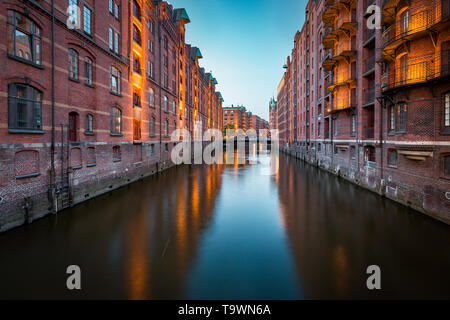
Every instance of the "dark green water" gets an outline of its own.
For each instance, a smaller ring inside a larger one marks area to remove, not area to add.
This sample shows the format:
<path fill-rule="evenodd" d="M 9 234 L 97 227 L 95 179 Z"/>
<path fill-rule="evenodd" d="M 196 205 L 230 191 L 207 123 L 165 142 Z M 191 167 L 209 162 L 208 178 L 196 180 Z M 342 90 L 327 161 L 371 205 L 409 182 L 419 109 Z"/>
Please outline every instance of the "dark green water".
<path fill-rule="evenodd" d="M 0 298 L 76 298 L 167 299 L 173 298 L 230 299 L 403 298 L 450 298 L 450 227 L 295 160 L 280 156 L 278 173 L 274 175 L 261 175 L 267 156 L 260 155 L 259 164 L 200 166 L 184 166 L 170 169 L 163 173 L 80 205 L 57 215 L 39 220 L 30 225 L 0 234 Z M 82 291 L 69 291 L 66 287 L 66 268 L 70 265 L 80 265 Z M 366 286 L 366 267 L 376 264 L 381 268 L 381 291 L 369 291 Z"/>

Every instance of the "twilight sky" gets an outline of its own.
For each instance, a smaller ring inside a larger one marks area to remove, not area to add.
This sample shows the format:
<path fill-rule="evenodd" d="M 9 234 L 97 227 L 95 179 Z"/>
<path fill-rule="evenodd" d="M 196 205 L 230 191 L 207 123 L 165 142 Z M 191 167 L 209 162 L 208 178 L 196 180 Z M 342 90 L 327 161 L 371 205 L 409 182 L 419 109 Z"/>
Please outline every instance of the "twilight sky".
<path fill-rule="evenodd" d="M 191 44 L 200 48 L 203 57 L 200 61 L 200 65 L 205 68 L 207 72 L 211 71 L 218 82 L 217 90 L 221 92 L 225 100 L 224 106 L 242 104 L 250 111 L 268 120 L 268 106 L 270 98 L 276 94 L 276 89 L 284 71 L 282 67 L 286 58 L 292 51 L 295 32 L 303 26 L 306 0 L 168 0 L 176 8 L 186 8 L 191 21 L 187 26 L 186 41 Z"/>

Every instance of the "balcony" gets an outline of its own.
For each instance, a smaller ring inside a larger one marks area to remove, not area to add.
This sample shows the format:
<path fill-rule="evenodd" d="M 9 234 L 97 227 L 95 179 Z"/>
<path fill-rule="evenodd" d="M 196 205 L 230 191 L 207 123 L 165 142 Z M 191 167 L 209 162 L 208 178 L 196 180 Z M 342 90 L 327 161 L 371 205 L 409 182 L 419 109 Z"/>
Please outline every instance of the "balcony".
<path fill-rule="evenodd" d="M 409 63 L 404 67 L 400 67 L 389 70 L 388 72 L 382 75 L 381 82 L 382 91 L 386 92 L 395 88 L 414 85 L 421 84 L 434 80 L 439 80 L 444 78 L 450 76 L 450 51 L 446 51 L 441 54 L 441 57 L 435 58 L 431 55 L 423 56 L 414 58 L 415 62 Z"/>
<path fill-rule="evenodd" d="M 339 13 L 340 11 L 347 10 L 350 4 L 353 0 L 325 0 L 324 7 L 322 14 L 322 19 L 326 26 L 332 26 L 336 17 Z"/>
<path fill-rule="evenodd" d="M 346 97 L 338 97 L 334 102 L 332 113 L 334 113 L 345 110 L 356 108 L 357 104 L 356 94 L 352 93 Z"/>
<path fill-rule="evenodd" d="M 322 64 L 323 69 L 327 72 L 332 71 L 334 67 L 339 61 L 348 59 L 356 55 L 356 46 L 354 38 L 352 39 L 348 39 L 340 41 L 331 52 L 331 55 L 326 57 Z"/>
<path fill-rule="evenodd" d="M 357 28 L 357 22 L 355 13 L 350 15 L 340 16 L 335 22 L 333 26 L 328 28 L 323 35 L 322 42 L 325 48 L 328 49 L 332 48 L 342 35 L 354 34 Z"/>
<path fill-rule="evenodd" d="M 348 69 L 340 72 L 336 74 L 336 76 L 331 80 L 329 85 L 328 88 L 329 91 L 334 91 L 337 87 L 345 85 L 349 85 L 356 81 L 356 76 L 352 71 L 351 73 Z"/>
<path fill-rule="evenodd" d="M 394 55 L 396 49 L 402 44 L 422 35 L 426 31 L 432 31 L 441 22 L 449 17 L 449 12 L 442 13 L 441 9 L 441 5 L 438 4 L 421 11 L 407 16 L 394 22 L 383 32 L 382 37 L 383 55 L 388 56 Z M 449 11 L 448 9 L 443 11 Z"/>

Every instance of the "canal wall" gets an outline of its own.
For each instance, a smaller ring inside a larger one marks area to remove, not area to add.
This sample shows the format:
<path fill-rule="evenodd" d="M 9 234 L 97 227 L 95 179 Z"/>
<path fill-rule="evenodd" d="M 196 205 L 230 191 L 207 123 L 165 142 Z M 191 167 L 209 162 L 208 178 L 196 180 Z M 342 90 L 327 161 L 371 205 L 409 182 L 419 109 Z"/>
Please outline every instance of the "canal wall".
<path fill-rule="evenodd" d="M 60 161 L 56 162 L 57 182 L 54 188 L 49 184 L 49 174 L 31 175 L 11 179 L 9 187 L 0 189 L 0 233 L 33 221 L 51 214 L 58 214 L 65 209 L 146 178 L 175 166 L 171 159 L 171 153 L 176 143 L 172 142 L 164 142 L 160 144 L 156 142 L 134 144 L 136 143 L 121 143 L 119 152 L 111 152 L 120 145 L 104 143 L 95 146 L 96 158 L 77 156 L 88 153 L 93 144 L 80 143 L 70 148 L 70 155 L 68 167 L 62 170 Z M 14 163 L 6 163 L 13 158 L 14 148 L 2 148 L 0 152 L 0 163 L 4 164 L 3 168 L 14 168 Z M 40 167 L 49 167 L 50 156 L 40 158 Z M 11 173 L 4 172 L 4 176 L 10 174 L 14 177 L 15 173 L 13 169 Z M 194 162 L 193 145 L 191 151 L 192 164 Z M 57 152 L 55 158 L 58 159 L 61 154 Z M 209 142 L 202 142 L 204 147 Z M 23 161 L 23 165 L 27 165 L 27 161 Z M 65 182 L 65 175 L 67 179 L 67 186 Z"/>
<path fill-rule="evenodd" d="M 399 172 L 393 168 L 380 167 L 368 165 L 357 161 L 349 162 L 347 157 L 340 157 L 335 150 L 330 150 L 326 147 L 318 152 L 305 152 L 302 147 L 298 146 L 280 147 L 281 152 L 287 155 L 298 159 L 357 185 L 418 211 L 440 221 L 450 225 L 450 200 L 449 193 L 450 187 L 449 182 L 430 178 L 423 174 L 418 170 L 417 175 L 406 174 Z"/>

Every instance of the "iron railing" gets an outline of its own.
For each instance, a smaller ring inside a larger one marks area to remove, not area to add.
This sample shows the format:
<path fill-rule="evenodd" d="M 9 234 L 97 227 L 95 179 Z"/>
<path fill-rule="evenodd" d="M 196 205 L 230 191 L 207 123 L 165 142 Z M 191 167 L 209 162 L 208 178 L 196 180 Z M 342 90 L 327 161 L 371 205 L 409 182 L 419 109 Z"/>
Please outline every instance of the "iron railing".
<path fill-rule="evenodd" d="M 438 4 L 421 11 L 413 14 L 409 14 L 397 20 L 384 31 L 382 35 L 382 42 L 384 47 L 398 40 L 407 36 L 413 35 L 429 29 L 433 26 L 441 21 L 448 16 L 447 10 L 441 11 L 442 8 L 440 4 Z"/>
<path fill-rule="evenodd" d="M 450 74 L 450 52 L 443 52 L 438 58 L 434 59 L 434 56 L 424 56 L 417 60 L 422 60 L 418 62 L 409 63 L 405 66 L 398 67 L 390 70 L 382 75 L 381 82 L 382 89 L 383 91 L 397 87 L 406 85 L 410 85 L 429 81 L 440 77 L 449 76 Z"/>

